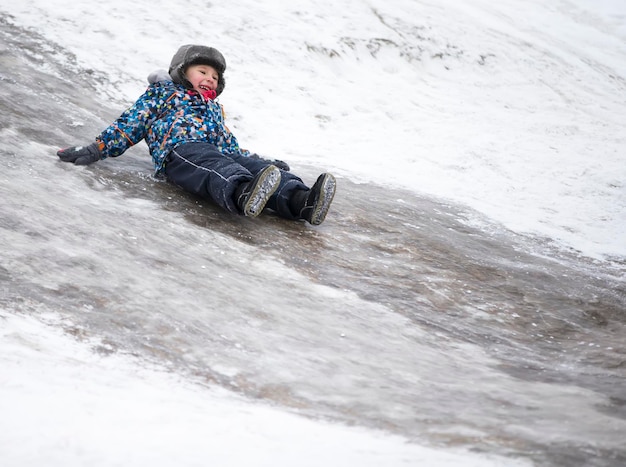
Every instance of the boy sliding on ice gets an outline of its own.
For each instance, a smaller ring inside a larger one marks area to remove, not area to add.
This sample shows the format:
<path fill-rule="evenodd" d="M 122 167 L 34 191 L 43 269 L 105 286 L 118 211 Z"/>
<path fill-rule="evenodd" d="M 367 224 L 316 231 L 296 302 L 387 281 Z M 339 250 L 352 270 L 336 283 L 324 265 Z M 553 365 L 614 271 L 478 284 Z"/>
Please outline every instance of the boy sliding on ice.
<path fill-rule="evenodd" d="M 322 224 L 335 194 L 336 180 L 330 173 L 322 173 L 310 189 L 298 177 L 290 172 L 286 164 L 275 161 L 284 171 L 273 164 L 240 148 L 237 140 L 224 124 L 221 105 L 214 100 L 225 88 L 224 72 L 227 67 L 223 55 L 215 48 L 198 45 L 185 45 L 178 50 L 172 59 L 169 70 L 171 80 L 163 80 L 152 83 L 138 100 L 88 145 L 59 150 L 57 154 L 61 160 L 79 165 L 86 165 L 105 158 L 119 156 L 132 146 L 145 139 L 154 162 L 156 172 L 187 191 L 213 201 L 228 211 L 255 218 L 266 206 L 285 219 L 305 220 L 314 225 Z"/>

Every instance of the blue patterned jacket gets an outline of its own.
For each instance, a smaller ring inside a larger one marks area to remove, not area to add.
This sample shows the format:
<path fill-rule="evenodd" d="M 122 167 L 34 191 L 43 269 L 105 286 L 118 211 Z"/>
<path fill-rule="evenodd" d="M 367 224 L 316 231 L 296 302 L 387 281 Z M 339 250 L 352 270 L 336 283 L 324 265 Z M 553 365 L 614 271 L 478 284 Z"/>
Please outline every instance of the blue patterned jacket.
<path fill-rule="evenodd" d="M 193 142 L 207 142 L 216 146 L 219 151 L 227 155 L 236 153 L 249 155 L 248 151 L 240 148 L 236 138 L 225 125 L 223 111 L 220 104 L 210 100 L 206 101 L 195 91 L 169 81 L 160 81 L 149 86 L 142 96 L 115 121 L 97 137 L 103 158 L 119 156 L 132 146 L 145 139 L 154 163 L 156 174 L 163 173 L 165 159 L 169 152 L 182 143 Z"/>

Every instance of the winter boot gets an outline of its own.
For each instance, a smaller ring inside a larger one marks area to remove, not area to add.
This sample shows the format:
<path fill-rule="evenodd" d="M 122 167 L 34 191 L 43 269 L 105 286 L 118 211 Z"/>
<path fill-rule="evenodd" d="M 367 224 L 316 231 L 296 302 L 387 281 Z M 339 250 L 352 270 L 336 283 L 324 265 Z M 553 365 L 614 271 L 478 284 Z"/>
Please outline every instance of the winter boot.
<path fill-rule="evenodd" d="M 273 165 L 269 165 L 260 172 L 250 181 L 241 183 L 237 188 L 235 192 L 235 199 L 238 207 L 243 215 L 250 217 L 255 217 L 259 215 L 265 206 L 268 200 L 278 187 L 281 179 L 280 170 Z"/>
<path fill-rule="evenodd" d="M 299 190 L 295 192 L 290 201 L 290 207 L 293 213 L 313 225 L 319 225 L 324 221 L 335 194 L 336 186 L 336 179 L 332 174 L 324 173 L 319 176 L 313 187 L 309 190 Z"/>

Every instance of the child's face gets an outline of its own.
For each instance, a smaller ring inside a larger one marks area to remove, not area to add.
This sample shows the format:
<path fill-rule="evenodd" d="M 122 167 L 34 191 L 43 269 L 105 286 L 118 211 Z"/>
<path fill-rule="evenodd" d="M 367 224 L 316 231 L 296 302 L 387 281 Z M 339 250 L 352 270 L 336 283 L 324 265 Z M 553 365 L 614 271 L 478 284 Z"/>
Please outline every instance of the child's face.
<path fill-rule="evenodd" d="M 186 77 L 196 91 L 202 94 L 204 91 L 211 90 L 216 90 L 217 88 L 219 76 L 218 72 L 212 67 L 208 65 L 191 65 L 186 71 Z"/>

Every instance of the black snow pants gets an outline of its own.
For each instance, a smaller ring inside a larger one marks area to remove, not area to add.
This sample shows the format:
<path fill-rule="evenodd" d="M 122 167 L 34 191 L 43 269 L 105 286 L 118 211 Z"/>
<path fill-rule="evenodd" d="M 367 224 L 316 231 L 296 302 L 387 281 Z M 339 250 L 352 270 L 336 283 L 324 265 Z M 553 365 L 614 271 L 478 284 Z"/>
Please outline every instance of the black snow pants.
<path fill-rule="evenodd" d="M 223 155 L 213 144 L 198 142 L 183 144 L 171 151 L 166 160 L 165 167 L 165 173 L 168 181 L 191 193 L 206 199 L 210 199 L 226 210 L 235 213 L 240 213 L 235 201 L 235 190 L 239 184 L 250 180 L 259 172 L 272 163 L 262 159 L 247 157 L 241 154 Z M 274 211 L 281 217 L 288 219 L 296 219 L 289 208 L 289 200 L 295 190 L 309 190 L 300 178 L 290 172 L 281 171 L 281 181 L 278 188 L 268 201 L 265 207 Z"/>

